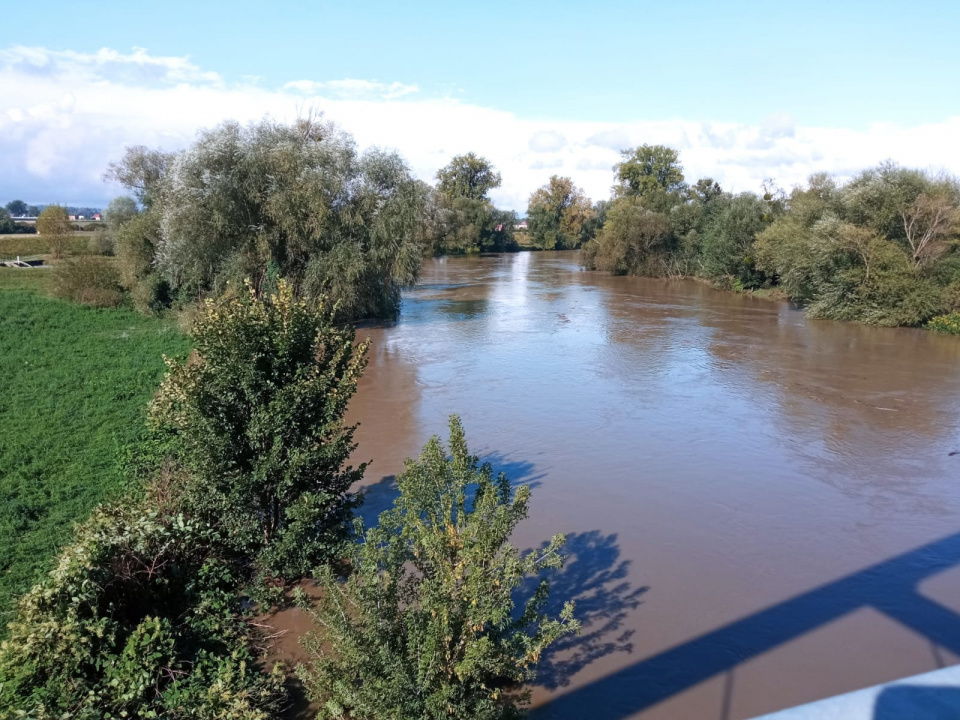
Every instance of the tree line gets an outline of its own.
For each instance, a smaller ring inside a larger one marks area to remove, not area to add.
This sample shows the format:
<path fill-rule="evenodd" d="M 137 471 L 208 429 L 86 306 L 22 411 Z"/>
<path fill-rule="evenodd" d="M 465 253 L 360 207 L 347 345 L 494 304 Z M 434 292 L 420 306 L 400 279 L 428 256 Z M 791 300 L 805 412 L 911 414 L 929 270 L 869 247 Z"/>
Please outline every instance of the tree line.
<path fill-rule="evenodd" d="M 457 156 L 437 173 L 435 186 L 414 177 L 400 155 L 374 148 L 361 154 L 350 135 L 331 123 L 308 117 L 288 125 L 266 120 L 246 126 L 231 122 L 201 133 L 192 146 L 176 154 L 135 146 L 110 167 L 106 177 L 126 187 L 133 195 L 115 200 L 106 211 L 107 231 L 90 242 L 119 259 L 108 269 L 88 258 L 74 274 L 99 279 L 99 297 L 125 298 L 147 313 L 217 295 L 246 278 L 282 274 L 303 296 L 329 298 L 342 319 L 397 316 L 401 290 L 417 280 L 422 259 L 429 255 L 512 251 L 522 245 L 547 250 L 582 249 L 582 265 L 591 270 L 656 277 L 698 277 L 735 290 L 773 289 L 818 317 L 891 325 L 920 325 L 960 309 L 960 184 L 956 179 L 886 163 L 841 182 L 821 172 L 788 193 L 768 181 L 761 192 L 729 193 L 710 177 L 687 183 L 677 150 L 656 144 L 624 150 L 613 169 L 612 197 L 594 202 L 568 177 L 553 176 L 530 196 L 523 230 L 516 212 L 496 208 L 489 194 L 502 183 L 494 164 L 472 153 Z M 65 280 L 64 288 L 84 284 Z"/>

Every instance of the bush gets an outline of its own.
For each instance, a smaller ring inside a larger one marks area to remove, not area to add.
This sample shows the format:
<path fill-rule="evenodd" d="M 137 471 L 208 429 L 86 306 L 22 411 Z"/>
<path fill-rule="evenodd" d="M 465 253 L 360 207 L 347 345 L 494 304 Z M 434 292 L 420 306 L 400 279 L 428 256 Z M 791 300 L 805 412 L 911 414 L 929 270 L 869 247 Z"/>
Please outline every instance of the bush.
<path fill-rule="evenodd" d="M 221 528 L 260 570 L 289 579 L 300 578 L 319 564 L 337 557 L 348 537 L 354 499 L 347 490 L 362 477 L 364 466 L 354 469 L 345 464 L 354 449 L 353 428 L 341 421 L 365 364 L 366 343 L 355 346 L 353 328 L 335 326 L 326 308 L 304 300 L 294 300 L 292 287 L 281 280 L 275 293 L 259 296 L 249 284 L 248 291 L 215 303 L 209 300 L 194 321 L 190 333 L 195 342 L 196 357 L 186 364 L 170 363 L 171 372 L 162 384 L 149 414 L 156 433 L 175 436 L 180 461 L 193 474 L 185 492 L 191 506 L 210 524 Z"/>
<path fill-rule="evenodd" d="M 237 590 L 236 566 L 222 550 L 214 532 L 180 514 L 156 509 L 152 501 L 129 501 L 100 508 L 76 532 L 74 542 L 61 553 L 56 569 L 21 600 L 7 640 L 0 647 L 0 706 L 34 717 L 65 717 L 87 719 L 129 717 L 267 719 L 282 697 L 280 672 L 264 675 L 257 667 Z"/>
<path fill-rule="evenodd" d="M 670 253 L 674 245 L 669 219 L 665 214 L 648 211 L 637 197 L 623 197 L 614 201 L 608 211 L 607 219 L 600 233 L 583 248 L 582 261 L 589 269 L 603 270 L 616 275 L 628 274 L 658 276 L 665 276 L 677 273 L 677 267 Z"/>
<path fill-rule="evenodd" d="M 115 266 L 106 259 L 93 256 L 82 256 L 61 263 L 54 268 L 54 293 L 57 297 L 96 307 L 115 307 L 123 304 L 126 296 L 119 282 L 119 274 Z"/>
<path fill-rule="evenodd" d="M 93 232 L 87 242 L 88 250 L 93 255 L 112 256 L 114 253 L 114 242 L 112 234 L 107 231 L 102 227 L 98 227 Z"/>
<path fill-rule="evenodd" d="M 154 274 L 143 277 L 129 290 L 133 308 L 145 314 L 150 314 L 159 312 L 170 307 L 172 301 L 169 284 L 162 278 Z"/>
<path fill-rule="evenodd" d="M 927 328 L 938 332 L 957 335 L 960 335 L 960 312 L 955 311 L 947 314 L 934 317 L 926 324 Z"/>
<path fill-rule="evenodd" d="M 400 494 L 393 508 L 381 514 L 378 526 L 366 532 L 363 543 L 353 547 L 350 576 L 342 583 L 328 567 L 319 571 L 324 592 L 313 615 L 320 628 L 303 642 L 313 661 L 297 669 L 312 699 L 319 704 L 319 718 L 394 718 L 490 720 L 517 717 L 529 694 L 518 690 L 515 684 L 531 679 L 543 650 L 559 637 L 579 629 L 569 602 L 557 620 L 543 615 L 549 589 L 544 580 L 518 613 L 514 613 L 514 593 L 525 579 L 562 564 L 560 550 L 565 539 L 559 534 L 540 550 L 521 555 L 507 543 L 511 533 L 528 512 L 529 488 L 523 487 L 513 493 L 504 474 L 494 478 L 489 464 L 479 468 L 476 457 L 469 455 L 459 419 L 450 418 L 452 459 L 436 436 L 429 441 L 418 461 L 409 463 L 398 479 Z M 300 605 L 308 607 L 301 593 Z"/>

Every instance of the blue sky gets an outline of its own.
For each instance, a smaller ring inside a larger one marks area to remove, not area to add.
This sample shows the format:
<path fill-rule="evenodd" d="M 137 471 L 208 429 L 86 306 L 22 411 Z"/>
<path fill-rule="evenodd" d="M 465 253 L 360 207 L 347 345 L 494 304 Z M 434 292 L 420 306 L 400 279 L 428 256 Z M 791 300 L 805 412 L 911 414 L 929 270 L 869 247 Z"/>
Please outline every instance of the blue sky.
<path fill-rule="evenodd" d="M 116 153 L 115 140 L 164 139 L 170 147 L 185 144 L 192 134 L 189 113 L 148 122 L 123 110 L 92 123 L 86 98 L 93 88 L 103 95 L 132 88 L 166 92 L 186 82 L 208 94 L 196 122 L 216 123 L 216 92 L 232 94 L 221 106 L 246 120 L 268 113 L 285 118 L 299 106 L 318 107 L 356 133 L 359 143 L 396 145 L 419 174 L 432 174 L 443 155 L 466 148 L 469 138 L 446 137 L 431 150 L 416 134 L 444 119 L 462 123 L 505 172 L 516 164 L 518 181 L 501 191 L 504 204 L 519 205 L 540 176 L 555 171 L 572 175 L 595 194 L 602 193 L 600 169 L 609 174 L 609 156 L 582 150 L 596 137 L 635 142 L 677 140 L 698 172 L 724 178 L 743 189 L 766 172 L 796 183 L 812 168 L 850 173 L 852 163 L 895 159 L 958 171 L 952 120 L 960 116 L 956 87 L 960 61 L 955 45 L 960 29 L 960 2 L 608 2 L 373 3 L 369 2 L 54 2 L 2 3 L 3 16 L 23 19 L 0 43 L 7 56 L 0 59 L 0 80 L 16 91 L 0 101 L 0 114 L 13 112 L 24 143 L 37 140 L 23 125 L 32 108 L 60 103 L 64 132 L 94 131 L 86 141 L 103 143 L 102 153 Z M 58 189 L 38 164 L 0 158 L 0 171 L 20 170 L 23 187 L 37 194 Z M 136 48 L 167 62 L 85 63 L 104 48 L 129 58 Z M 59 85 L 50 82 L 49 63 L 18 61 L 23 48 L 59 54 Z M 88 182 L 65 182 L 72 201 L 95 201 L 109 192 Z M 950 144 L 939 161 L 934 146 L 916 152 L 917 138 L 944 124 L 941 144 Z M 434 111 L 438 102 L 476 110 L 469 122 L 457 111 L 447 117 Z M 741 152 L 739 165 L 705 152 L 707 148 Z M 31 74 L 43 76 L 46 89 L 21 90 Z M 863 151 L 841 158 L 832 147 L 852 142 Z M 803 140 L 807 147 L 804 163 L 784 151 Z M 189 77 L 170 73 L 171 58 L 190 65 Z M 756 171 L 742 171 L 746 156 L 766 149 L 769 158 L 750 157 Z M 408 124 L 401 133 L 387 128 L 395 114 Z M 16 189 L 0 178 L 0 202 Z M 895 127 L 900 136 L 876 135 L 879 125 Z M 104 123 L 112 124 L 111 138 L 95 136 Z M 381 92 L 358 94 L 358 81 Z M 68 61 L 83 64 L 81 76 L 66 67 Z M 235 95 L 246 92 L 250 102 L 238 106 Z M 365 111 L 337 104 L 366 102 Z M 484 129 L 485 112 L 499 117 Z M 529 134 L 522 144 L 512 137 L 517 131 Z M 669 130 L 686 122 L 685 136 Z M 0 153 L 16 153 L 0 139 Z M 405 111 L 418 104 L 422 119 Z M 336 82 L 353 81 L 350 92 Z M 364 117 L 381 114 L 366 127 Z M 47 123 L 44 138 L 57 131 Z"/>

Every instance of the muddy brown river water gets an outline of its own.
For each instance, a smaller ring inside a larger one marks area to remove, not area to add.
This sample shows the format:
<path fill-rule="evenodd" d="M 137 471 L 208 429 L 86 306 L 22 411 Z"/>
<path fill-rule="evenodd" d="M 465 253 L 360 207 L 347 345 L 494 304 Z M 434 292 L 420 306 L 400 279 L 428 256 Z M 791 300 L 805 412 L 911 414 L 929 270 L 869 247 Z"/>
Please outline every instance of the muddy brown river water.
<path fill-rule="evenodd" d="M 514 540 L 520 548 L 531 548 L 555 532 L 568 533 L 567 564 L 552 580 L 555 599 L 575 599 L 584 630 L 546 657 L 534 696 L 536 719 L 745 718 L 960 661 L 960 453 L 960 402 L 960 339 L 922 331 L 809 320 L 788 305 L 713 290 L 695 282 L 616 278 L 579 270 L 575 253 L 523 253 L 492 257 L 427 261 L 420 286 L 407 293 L 398 323 L 359 331 L 372 339 L 370 364 L 350 412 L 360 422 L 358 459 L 369 459 L 367 516 L 374 516 L 393 498 L 392 477 L 432 433 L 444 434 L 448 414 L 461 414 L 472 451 L 532 490 L 531 513 Z"/>

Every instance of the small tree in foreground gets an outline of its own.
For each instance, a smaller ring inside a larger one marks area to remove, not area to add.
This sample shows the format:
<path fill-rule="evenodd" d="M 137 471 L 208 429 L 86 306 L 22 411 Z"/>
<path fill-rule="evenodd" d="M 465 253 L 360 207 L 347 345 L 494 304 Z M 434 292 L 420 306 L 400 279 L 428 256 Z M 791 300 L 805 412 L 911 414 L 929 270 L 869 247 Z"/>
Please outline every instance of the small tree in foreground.
<path fill-rule="evenodd" d="M 281 280 L 275 293 L 260 295 L 250 285 L 247 292 L 218 303 L 208 301 L 195 321 L 191 332 L 197 356 L 185 364 L 170 362 L 171 372 L 163 383 L 151 409 L 151 423 L 159 432 L 171 432 L 180 460 L 191 473 L 184 491 L 188 506 L 222 531 L 261 570 L 290 580 L 301 576 L 338 555 L 348 534 L 354 500 L 347 490 L 362 477 L 363 465 L 355 469 L 345 465 L 354 447 L 353 428 L 341 420 L 365 365 L 366 343 L 355 346 L 353 328 L 334 326 L 329 311 L 315 302 L 295 299 L 291 285 Z"/>
<path fill-rule="evenodd" d="M 545 579 L 518 612 L 514 612 L 514 592 L 525 578 L 562 565 L 561 548 L 566 538 L 558 534 L 542 549 L 521 555 L 507 543 L 514 528 L 527 514 L 530 489 L 523 486 L 513 493 L 504 474 L 494 477 L 488 464 L 478 468 L 477 458 L 469 455 L 459 418 L 450 421 L 452 459 L 437 436 L 430 439 L 418 461 L 410 461 L 398 480 L 400 497 L 354 549 L 351 575 L 342 583 L 329 567 L 319 571 L 324 595 L 312 613 L 320 628 L 303 640 L 313 662 L 298 669 L 312 699 L 319 704 L 319 718 L 401 718 L 490 720 L 517 717 L 530 696 L 515 685 L 532 678 L 543 650 L 562 635 L 579 630 L 569 602 L 556 620 L 544 615 L 549 588 Z"/>

